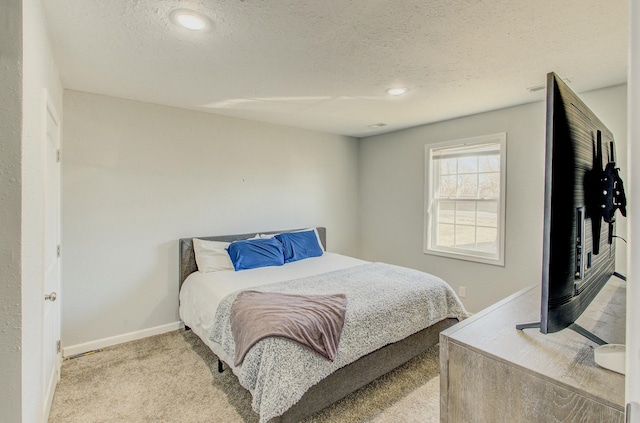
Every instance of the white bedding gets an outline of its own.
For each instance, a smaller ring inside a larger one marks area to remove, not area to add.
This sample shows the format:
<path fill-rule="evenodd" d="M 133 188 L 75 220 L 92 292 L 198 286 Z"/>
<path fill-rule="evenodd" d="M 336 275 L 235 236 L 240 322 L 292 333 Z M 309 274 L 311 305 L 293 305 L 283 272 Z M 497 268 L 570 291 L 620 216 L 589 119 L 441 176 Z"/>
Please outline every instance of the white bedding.
<path fill-rule="evenodd" d="M 208 338 L 214 324 L 216 309 L 224 297 L 236 291 L 283 281 L 291 280 L 356 266 L 367 263 L 366 261 L 334 253 L 326 252 L 321 256 L 284 264 L 283 266 L 267 267 L 239 271 L 229 270 L 205 273 L 201 272 L 195 272 L 188 276 L 181 287 L 180 296 L 180 316 L 183 322 L 202 338 Z M 223 351 L 213 351 L 219 356 Z"/>

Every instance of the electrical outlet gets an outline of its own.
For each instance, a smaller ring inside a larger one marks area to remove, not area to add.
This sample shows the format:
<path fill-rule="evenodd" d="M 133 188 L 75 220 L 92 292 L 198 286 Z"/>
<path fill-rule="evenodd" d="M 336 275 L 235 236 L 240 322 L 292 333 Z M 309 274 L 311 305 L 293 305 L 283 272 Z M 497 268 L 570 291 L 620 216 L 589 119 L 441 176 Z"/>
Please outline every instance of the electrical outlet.
<path fill-rule="evenodd" d="M 459 294 L 458 294 L 460 298 L 465 298 L 466 296 L 466 287 L 464 286 L 460 286 L 459 289 Z"/>

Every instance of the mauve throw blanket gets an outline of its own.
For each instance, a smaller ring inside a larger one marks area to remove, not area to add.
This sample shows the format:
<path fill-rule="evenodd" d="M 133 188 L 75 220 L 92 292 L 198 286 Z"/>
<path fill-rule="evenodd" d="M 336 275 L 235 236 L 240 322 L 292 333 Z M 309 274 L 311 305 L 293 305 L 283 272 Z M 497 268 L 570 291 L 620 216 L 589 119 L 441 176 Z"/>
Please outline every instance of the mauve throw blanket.
<path fill-rule="evenodd" d="M 240 365 L 249 349 L 262 339 L 271 336 L 279 336 L 295 341 L 334 362 L 337 352 L 345 316 L 347 300 L 345 294 L 325 295 L 298 295 L 273 292 L 264 292 L 248 290 L 239 293 L 232 305 L 230 314 L 231 328 L 235 344 L 235 366 Z"/>

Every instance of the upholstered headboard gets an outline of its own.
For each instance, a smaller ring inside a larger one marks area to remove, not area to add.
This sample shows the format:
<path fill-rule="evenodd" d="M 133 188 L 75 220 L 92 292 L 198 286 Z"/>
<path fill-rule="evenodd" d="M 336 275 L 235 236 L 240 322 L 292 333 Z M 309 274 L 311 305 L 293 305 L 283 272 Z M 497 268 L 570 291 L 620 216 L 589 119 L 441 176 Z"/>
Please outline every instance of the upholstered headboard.
<path fill-rule="evenodd" d="M 194 254 L 192 237 L 179 239 L 179 287 L 180 289 L 184 281 L 191 273 L 197 271 L 197 267 Z M 258 233 L 263 234 L 273 234 L 296 231 L 301 229 L 290 229 L 292 230 L 270 231 L 261 231 L 244 234 L 226 235 L 222 236 L 194 237 L 196 238 L 204 240 L 231 242 L 246 239 L 254 236 Z M 326 250 L 326 227 L 317 227 L 318 234 L 322 243 Z"/>

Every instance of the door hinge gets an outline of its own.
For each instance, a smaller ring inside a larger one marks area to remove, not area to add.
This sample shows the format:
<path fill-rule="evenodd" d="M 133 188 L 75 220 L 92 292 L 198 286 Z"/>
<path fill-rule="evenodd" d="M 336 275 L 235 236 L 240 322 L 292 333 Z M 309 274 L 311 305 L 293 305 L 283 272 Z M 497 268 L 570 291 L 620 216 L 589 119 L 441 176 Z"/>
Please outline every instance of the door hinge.
<path fill-rule="evenodd" d="M 56 162 L 60 163 L 61 153 L 60 149 L 59 148 L 56 152 Z"/>
<path fill-rule="evenodd" d="M 62 341 L 58 340 L 56 346 L 57 344 L 57 352 L 60 353 L 61 351 L 61 342 Z"/>
<path fill-rule="evenodd" d="M 58 258 L 59 257 L 61 256 L 61 246 L 59 245 L 58 244 L 56 252 Z"/>

